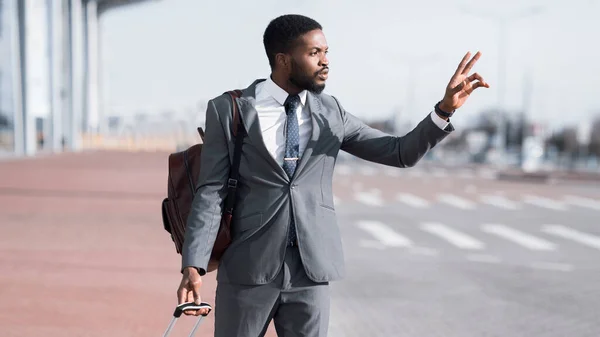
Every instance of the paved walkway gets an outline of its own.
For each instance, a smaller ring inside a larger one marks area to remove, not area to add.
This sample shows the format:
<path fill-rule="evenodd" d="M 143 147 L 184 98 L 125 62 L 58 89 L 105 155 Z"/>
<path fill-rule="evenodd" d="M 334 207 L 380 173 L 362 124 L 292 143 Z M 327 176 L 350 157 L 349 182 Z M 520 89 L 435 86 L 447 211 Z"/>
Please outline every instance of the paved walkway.
<path fill-rule="evenodd" d="M 159 206 L 166 193 L 167 153 L 90 152 L 77 154 L 64 154 L 40 158 L 0 162 L 0 282 L 0 325 L 3 337 L 57 337 L 69 336 L 104 337 L 161 336 L 169 322 L 176 303 L 176 292 L 180 279 L 180 258 L 162 225 Z M 187 336 L 196 318 L 182 317 L 170 336 Z M 214 304 L 214 274 L 204 278 L 203 300 Z M 211 314 L 203 323 L 196 336 L 211 336 L 214 322 Z M 272 326 L 268 336 L 275 336 Z"/>

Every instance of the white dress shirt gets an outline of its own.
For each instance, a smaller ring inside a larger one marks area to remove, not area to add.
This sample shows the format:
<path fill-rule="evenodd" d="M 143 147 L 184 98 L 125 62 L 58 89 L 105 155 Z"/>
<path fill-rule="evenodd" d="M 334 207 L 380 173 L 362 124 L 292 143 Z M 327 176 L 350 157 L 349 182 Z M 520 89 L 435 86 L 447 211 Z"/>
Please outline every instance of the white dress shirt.
<path fill-rule="evenodd" d="M 286 141 L 284 131 L 286 119 L 286 114 L 284 104 L 288 96 L 287 92 L 274 83 L 269 76 L 265 81 L 258 83 L 255 90 L 256 94 L 256 99 L 255 108 L 257 112 L 263 140 L 268 151 L 278 163 L 282 165 L 285 151 L 285 145 Z M 312 121 L 310 113 L 303 109 L 306 103 L 307 91 L 305 90 L 298 94 L 301 102 L 296 111 L 296 115 L 298 120 L 300 141 L 299 142 L 299 157 L 301 157 L 312 134 Z M 430 115 L 434 123 L 441 129 L 445 129 L 449 123 L 432 111 Z"/>

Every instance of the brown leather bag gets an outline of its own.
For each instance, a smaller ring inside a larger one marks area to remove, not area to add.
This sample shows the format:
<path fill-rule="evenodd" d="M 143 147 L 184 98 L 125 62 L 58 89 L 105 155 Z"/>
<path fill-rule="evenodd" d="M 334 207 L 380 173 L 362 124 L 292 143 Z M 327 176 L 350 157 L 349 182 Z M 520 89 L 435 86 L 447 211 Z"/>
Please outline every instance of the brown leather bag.
<path fill-rule="evenodd" d="M 162 202 L 162 217 L 164 229 L 169 232 L 174 243 L 177 253 L 181 255 L 187 219 L 191 208 L 191 204 L 196 192 L 196 187 L 195 183 L 201 169 L 201 155 L 203 144 L 196 144 L 183 151 L 170 154 L 168 161 L 168 188 L 167 197 Z M 212 250 L 207 272 L 215 270 L 218 266 L 220 258 L 231 242 L 231 235 L 230 230 L 233 211 L 235 204 L 239 165 L 241 154 L 241 146 L 245 133 L 235 99 L 242 94 L 240 90 L 226 92 L 231 96 L 233 108 L 233 116 L 232 131 L 236 141 L 233 160 L 228 181 L 228 191 L 218 233 Z M 201 138 L 204 141 L 204 133 L 202 128 L 197 128 Z"/>

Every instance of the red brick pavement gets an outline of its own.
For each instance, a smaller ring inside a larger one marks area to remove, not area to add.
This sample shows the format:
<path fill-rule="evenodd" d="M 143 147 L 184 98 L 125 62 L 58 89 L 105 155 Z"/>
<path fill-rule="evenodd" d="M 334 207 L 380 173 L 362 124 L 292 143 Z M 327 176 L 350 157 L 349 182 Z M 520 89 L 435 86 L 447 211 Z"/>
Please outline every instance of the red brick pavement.
<path fill-rule="evenodd" d="M 0 337 L 70 336 L 102 337 L 161 336 L 170 320 L 176 303 L 176 290 L 180 280 L 180 258 L 162 225 L 160 215 L 160 203 L 166 192 L 167 153 L 88 152 L 77 154 L 64 154 L 39 158 L 0 162 L 0 290 Z M 182 316 L 170 336 L 187 336 L 196 318 Z M 214 274 L 204 277 L 203 300 L 214 304 Z M 212 313 L 202 324 L 196 336 L 212 336 L 214 322 Z M 267 336 L 275 336 L 272 325 Z"/>

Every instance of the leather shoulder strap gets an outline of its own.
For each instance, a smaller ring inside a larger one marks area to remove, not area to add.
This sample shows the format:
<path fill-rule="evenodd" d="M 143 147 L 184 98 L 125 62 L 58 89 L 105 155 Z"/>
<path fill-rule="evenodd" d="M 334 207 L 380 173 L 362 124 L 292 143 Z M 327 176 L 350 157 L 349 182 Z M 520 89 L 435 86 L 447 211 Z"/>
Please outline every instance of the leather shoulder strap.
<path fill-rule="evenodd" d="M 228 93 L 232 98 L 233 112 L 232 129 L 235 139 L 235 144 L 233 160 L 227 185 L 228 185 L 228 193 L 225 202 L 225 213 L 232 215 L 235 205 L 236 193 L 239 176 L 239 168 L 241 157 L 242 147 L 244 134 L 245 134 L 238 108 L 235 98 L 241 97 L 242 93 L 240 90 L 228 91 Z M 240 134 L 238 134 L 237 130 L 240 130 Z"/>
<path fill-rule="evenodd" d="M 234 136 L 237 136 L 238 126 L 242 125 L 241 124 L 240 120 L 241 118 L 239 112 L 238 106 L 235 100 L 235 98 L 239 98 L 242 94 L 241 90 L 233 90 L 226 92 L 231 96 L 232 102 L 232 109 L 233 113 L 232 126 L 232 132 Z"/>

